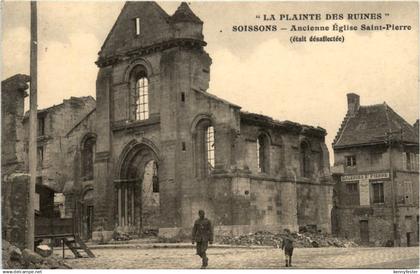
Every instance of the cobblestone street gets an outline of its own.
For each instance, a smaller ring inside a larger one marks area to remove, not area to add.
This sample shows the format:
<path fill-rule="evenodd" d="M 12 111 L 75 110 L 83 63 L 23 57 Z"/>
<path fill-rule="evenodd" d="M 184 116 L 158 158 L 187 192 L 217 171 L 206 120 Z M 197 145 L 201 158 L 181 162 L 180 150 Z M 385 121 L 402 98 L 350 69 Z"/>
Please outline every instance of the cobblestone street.
<path fill-rule="evenodd" d="M 417 246 L 408 248 L 301 248 L 295 249 L 293 259 L 293 268 L 419 268 L 419 250 Z M 126 248 L 122 249 L 94 249 L 96 258 L 76 259 L 67 259 L 66 262 L 74 268 L 114 268 L 119 269 L 130 268 L 134 269 L 139 268 L 161 269 L 174 268 L 199 268 L 201 262 L 199 257 L 195 255 L 195 250 L 191 248 L 163 248 L 147 249 Z M 284 267 L 283 254 L 280 249 L 264 248 L 253 249 L 241 248 L 210 248 L 208 252 L 209 262 L 209 268 L 228 268 L 232 269 L 245 268 L 260 268 L 275 269 Z"/>

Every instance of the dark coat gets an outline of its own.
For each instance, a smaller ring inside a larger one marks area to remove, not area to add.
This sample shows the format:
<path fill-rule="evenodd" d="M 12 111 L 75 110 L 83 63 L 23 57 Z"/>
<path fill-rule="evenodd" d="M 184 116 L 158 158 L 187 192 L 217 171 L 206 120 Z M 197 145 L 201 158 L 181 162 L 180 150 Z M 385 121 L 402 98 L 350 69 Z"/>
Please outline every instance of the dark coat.
<path fill-rule="evenodd" d="M 293 239 L 291 237 L 287 236 L 285 238 L 284 236 L 282 243 L 282 247 L 280 247 L 286 251 L 286 252 L 289 251 L 293 251 L 294 246 L 293 245 Z"/>
<path fill-rule="evenodd" d="M 194 224 L 194 226 L 192 232 L 192 240 L 195 242 L 208 242 L 208 241 L 212 242 L 213 240 L 213 228 L 211 222 L 206 218 L 202 219 L 197 219 Z"/>

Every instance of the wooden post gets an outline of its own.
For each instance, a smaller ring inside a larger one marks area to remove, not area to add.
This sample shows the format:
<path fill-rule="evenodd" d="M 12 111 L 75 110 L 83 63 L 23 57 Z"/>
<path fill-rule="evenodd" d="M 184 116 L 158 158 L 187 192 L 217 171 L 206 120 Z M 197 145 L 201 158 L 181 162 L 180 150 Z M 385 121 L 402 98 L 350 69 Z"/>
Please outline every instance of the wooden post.
<path fill-rule="evenodd" d="M 27 248 L 33 251 L 34 250 L 35 222 L 34 217 L 35 209 L 34 211 L 35 193 L 36 180 L 37 162 L 37 41 L 37 5 L 36 1 L 31 1 L 30 5 L 31 7 L 31 28 L 30 51 L 30 117 L 29 124 L 30 128 L 29 133 L 29 164 L 30 176 L 29 199 L 27 207 L 28 224 L 27 231 Z"/>

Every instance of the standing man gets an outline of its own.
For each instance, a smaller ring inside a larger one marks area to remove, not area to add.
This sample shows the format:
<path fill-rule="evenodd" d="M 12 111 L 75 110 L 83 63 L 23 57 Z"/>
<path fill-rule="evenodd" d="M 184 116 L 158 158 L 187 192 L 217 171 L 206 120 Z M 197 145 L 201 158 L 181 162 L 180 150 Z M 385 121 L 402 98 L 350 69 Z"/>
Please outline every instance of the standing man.
<path fill-rule="evenodd" d="M 208 264 L 208 259 L 206 253 L 208 247 L 208 243 L 213 244 L 213 228 L 211 222 L 205 217 L 205 213 L 203 210 L 199 210 L 198 214 L 200 218 L 196 220 L 192 231 L 192 244 L 196 244 L 197 255 L 199 255 L 202 259 L 202 268 L 206 268 Z"/>
<path fill-rule="evenodd" d="M 285 265 L 286 267 L 290 267 L 292 266 L 292 262 L 293 248 L 294 250 L 293 244 L 293 240 L 291 235 L 290 234 L 290 230 L 288 229 L 284 229 L 285 235 L 283 238 L 282 245 L 282 247 L 280 248 L 284 249 L 285 255 Z"/>

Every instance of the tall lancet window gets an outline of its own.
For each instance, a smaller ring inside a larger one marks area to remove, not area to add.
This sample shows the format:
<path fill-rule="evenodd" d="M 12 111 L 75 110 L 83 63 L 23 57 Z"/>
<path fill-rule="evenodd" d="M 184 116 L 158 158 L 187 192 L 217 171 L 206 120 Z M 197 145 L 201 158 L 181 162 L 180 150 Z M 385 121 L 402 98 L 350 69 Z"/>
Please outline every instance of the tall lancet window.
<path fill-rule="evenodd" d="M 214 169 L 215 163 L 215 151 L 214 132 L 214 127 L 212 126 L 208 126 L 206 130 L 206 138 L 207 158 L 208 170 L 209 172 Z"/>
<path fill-rule="evenodd" d="M 142 77 L 137 80 L 135 88 L 136 92 L 135 111 L 135 120 L 145 120 L 149 118 L 149 109 L 148 88 L 148 81 L 147 77 Z"/>
<path fill-rule="evenodd" d="M 216 160 L 215 155 L 216 146 L 215 137 L 215 130 L 213 125 L 210 119 L 203 119 L 198 122 L 194 131 L 194 159 L 196 170 L 195 168 L 195 173 L 197 177 L 202 178 L 207 177 L 215 167 Z"/>

